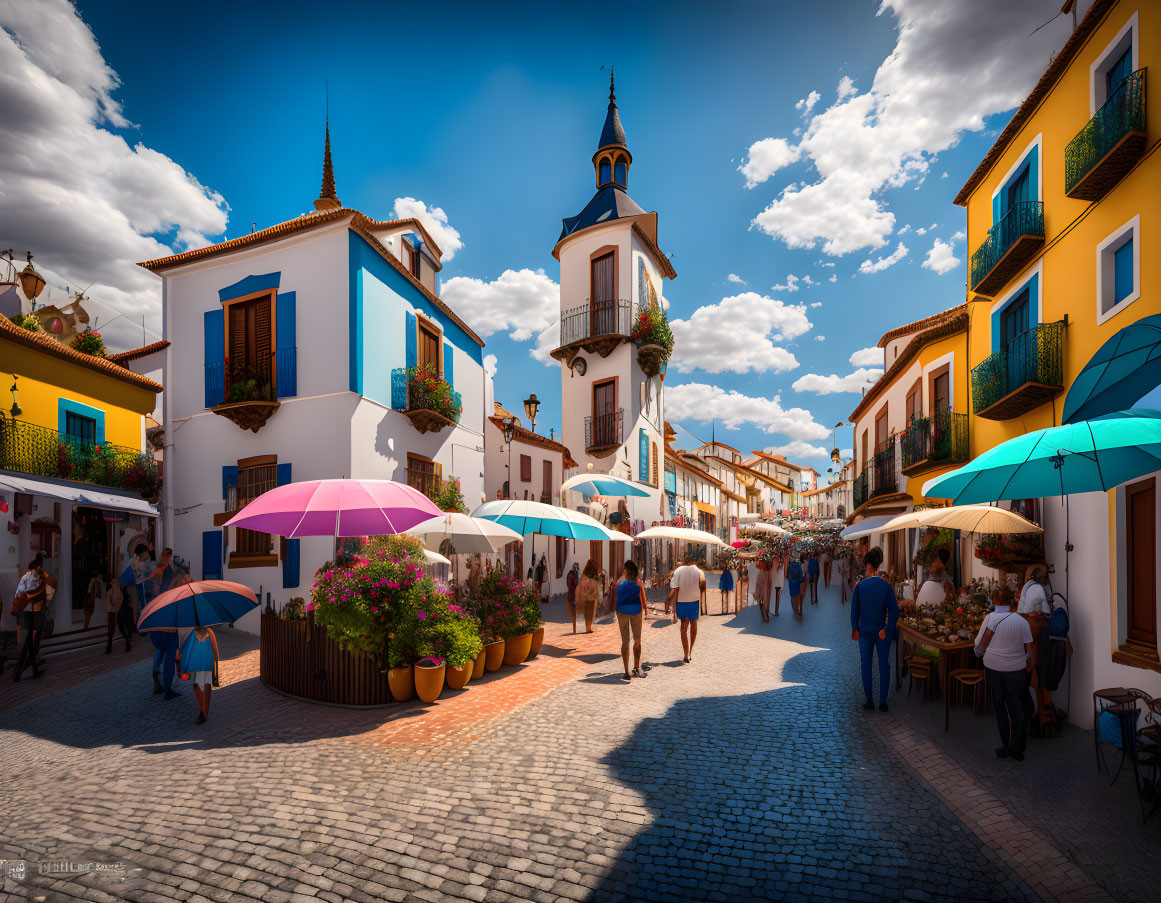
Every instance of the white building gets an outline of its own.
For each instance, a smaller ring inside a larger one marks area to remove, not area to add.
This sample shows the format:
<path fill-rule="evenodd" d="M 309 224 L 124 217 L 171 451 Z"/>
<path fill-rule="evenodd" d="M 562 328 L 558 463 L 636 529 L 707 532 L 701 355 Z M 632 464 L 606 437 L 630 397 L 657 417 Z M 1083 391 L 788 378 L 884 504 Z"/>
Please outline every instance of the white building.
<path fill-rule="evenodd" d="M 234 512 L 265 491 L 280 484 L 326 478 L 395 479 L 433 492 L 445 480 L 458 480 L 467 507 L 478 505 L 484 486 L 484 428 L 487 394 L 480 338 L 437 296 L 441 251 L 416 219 L 379 221 L 340 205 L 335 192 L 327 131 L 322 192 L 314 212 L 236 239 L 141 264 L 162 278 L 165 348 L 164 430 L 166 438 L 165 533 L 176 552 L 191 561 L 195 578 L 224 577 L 270 593 L 279 601 L 308 593 L 313 571 L 335 554 L 331 537 L 292 540 L 223 526 Z M 240 626 L 256 630 L 257 616 L 248 616 Z"/>

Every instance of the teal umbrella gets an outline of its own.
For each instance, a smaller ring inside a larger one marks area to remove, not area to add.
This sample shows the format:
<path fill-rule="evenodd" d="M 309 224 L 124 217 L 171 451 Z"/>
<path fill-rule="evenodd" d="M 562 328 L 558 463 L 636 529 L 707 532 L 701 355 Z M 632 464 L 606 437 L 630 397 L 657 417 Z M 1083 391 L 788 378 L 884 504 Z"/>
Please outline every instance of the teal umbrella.
<path fill-rule="evenodd" d="M 1063 406 L 1062 422 L 1068 424 L 1105 415 L 1135 403 L 1161 384 L 1161 313 L 1143 318 L 1121 329 L 1102 345 L 1071 384 Z"/>
<path fill-rule="evenodd" d="M 1161 412 L 1146 410 L 1126 410 L 1090 420 L 1037 431 L 1006 441 L 982 454 L 963 467 L 930 480 L 923 487 L 924 496 L 951 499 L 955 505 L 1073 494 L 1094 491 L 1103 491 L 1161 468 Z"/>

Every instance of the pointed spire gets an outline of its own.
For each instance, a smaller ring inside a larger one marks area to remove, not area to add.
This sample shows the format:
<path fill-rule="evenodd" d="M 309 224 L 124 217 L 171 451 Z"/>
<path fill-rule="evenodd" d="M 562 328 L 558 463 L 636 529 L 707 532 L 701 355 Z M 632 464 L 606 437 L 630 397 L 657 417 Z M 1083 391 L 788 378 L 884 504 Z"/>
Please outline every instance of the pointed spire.
<path fill-rule="evenodd" d="M 626 146 L 626 140 L 624 131 L 622 127 L 616 102 L 614 74 L 611 69 L 610 76 L 609 104 L 606 118 L 599 142 L 598 149 L 613 145 Z"/>
<path fill-rule="evenodd" d="M 325 129 L 325 140 L 323 170 L 320 197 L 314 201 L 315 210 L 338 208 L 343 206 L 337 197 L 332 161 L 329 131 L 329 117 Z"/>
<path fill-rule="evenodd" d="M 615 67 L 610 67 L 610 103 L 615 105 L 616 100 L 615 95 Z"/>

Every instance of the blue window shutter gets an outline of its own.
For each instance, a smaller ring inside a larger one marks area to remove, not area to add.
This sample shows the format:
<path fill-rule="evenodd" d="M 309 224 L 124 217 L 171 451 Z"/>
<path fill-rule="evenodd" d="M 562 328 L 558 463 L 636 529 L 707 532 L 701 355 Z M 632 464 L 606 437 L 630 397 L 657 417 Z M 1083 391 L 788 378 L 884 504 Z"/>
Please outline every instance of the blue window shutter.
<path fill-rule="evenodd" d="M 409 368 L 417 366 L 417 317 L 411 312 L 405 313 L 405 366 Z"/>
<path fill-rule="evenodd" d="M 229 499 L 229 488 L 236 488 L 238 484 L 238 476 L 239 468 L 235 465 L 226 465 L 222 467 L 222 486 L 223 500 Z"/>
<path fill-rule="evenodd" d="M 291 476 L 291 463 L 279 463 L 277 466 L 277 485 L 280 486 L 290 483 L 292 479 Z"/>
<path fill-rule="evenodd" d="M 277 347 L 276 351 L 277 371 L 277 397 L 294 397 L 297 393 L 296 301 L 295 292 L 280 292 L 276 299 L 276 325 Z"/>
<path fill-rule="evenodd" d="M 204 313 L 205 392 L 205 406 L 209 408 L 222 403 L 224 396 L 224 310 L 219 308 Z"/>
<path fill-rule="evenodd" d="M 1134 243 L 1132 238 L 1114 252 L 1114 268 L 1115 272 L 1114 287 L 1114 304 L 1118 303 L 1132 293 L 1134 286 L 1134 274 L 1133 257 Z"/>
<path fill-rule="evenodd" d="M 647 433 L 644 429 L 639 429 L 639 470 L 638 479 L 642 482 L 647 482 L 649 477 L 649 441 Z"/>
<path fill-rule="evenodd" d="M 644 306 L 648 300 L 647 281 L 646 268 L 643 257 L 638 256 L 638 305 Z"/>
<path fill-rule="evenodd" d="M 202 580 L 222 579 L 223 530 L 202 531 Z"/>
<path fill-rule="evenodd" d="M 443 357 L 444 371 L 443 378 L 454 390 L 454 346 L 450 343 L 445 343 Z"/>
<path fill-rule="evenodd" d="M 286 539 L 286 553 L 283 563 L 283 587 L 288 589 L 300 586 L 300 540 L 296 538 Z"/>

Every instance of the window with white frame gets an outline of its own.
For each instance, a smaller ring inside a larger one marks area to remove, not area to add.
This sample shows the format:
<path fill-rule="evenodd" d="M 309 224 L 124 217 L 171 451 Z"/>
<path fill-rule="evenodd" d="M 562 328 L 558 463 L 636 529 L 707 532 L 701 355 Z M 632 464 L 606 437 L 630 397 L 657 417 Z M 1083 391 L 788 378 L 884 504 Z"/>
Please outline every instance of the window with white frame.
<path fill-rule="evenodd" d="M 1126 77 L 1138 68 L 1137 26 L 1138 17 L 1136 11 L 1091 66 L 1090 97 L 1091 113 L 1095 114 L 1124 81 Z"/>
<path fill-rule="evenodd" d="M 1097 322 L 1102 323 L 1123 310 L 1140 296 L 1140 219 L 1139 214 L 1103 240 L 1097 247 Z"/>

